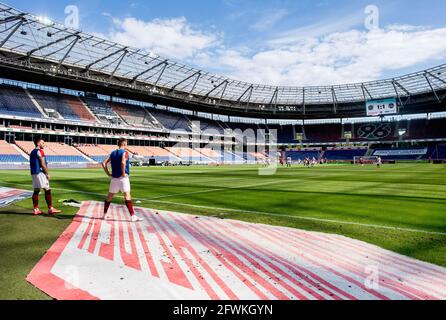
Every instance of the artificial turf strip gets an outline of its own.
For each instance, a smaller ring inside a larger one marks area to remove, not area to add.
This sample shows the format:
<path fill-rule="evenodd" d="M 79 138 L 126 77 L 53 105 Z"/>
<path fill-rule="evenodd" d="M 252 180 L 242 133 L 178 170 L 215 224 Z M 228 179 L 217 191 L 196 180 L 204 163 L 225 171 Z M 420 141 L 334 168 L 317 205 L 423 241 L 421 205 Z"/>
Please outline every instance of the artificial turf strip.
<path fill-rule="evenodd" d="M 234 167 L 134 168 L 131 173 L 133 196 L 142 202 L 136 206 L 162 209 L 199 215 L 208 215 L 298 228 L 340 234 L 375 244 L 387 249 L 446 267 L 446 234 L 446 198 L 446 165 L 402 164 L 377 169 L 371 166 L 362 167 L 352 166 L 326 166 L 309 169 L 297 167 L 289 169 L 280 169 L 275 176 L 259 176 L 256 167 L 242 166 Z M 41 217 L 37 218 L 27 215 L 30 205 L 29 201 L 23 201 L 9 209 L 0 210 L 0 253 L 2 257 L 0 264 L 2 270 L 8 270 L 8 277 L 2 276 L 0 283 L 0 298 L 44 298 L 39 292 L 24 281 L 26 275 L 69 223 L 76 209 L 64 207 L 65 214 L 58 219 Z M 72 198 L 79 200 L 102 200 L 108 189 L 108 181 L 100 170 L 52 170 L 52 186 L 55 199 Z M 6 171 L 1 173 L 0 185 L 10 187 L 25 188 L 31 183 L 27 171 Z M 431 233 L 421 233 L 349 224 L 309 220 L 305 218 L 314 218 L 401 228 L 424 230 Z M 70 189 L 90 194 L 74 193 Z M 263 214 L 249 213 L 257 210 Z"/>

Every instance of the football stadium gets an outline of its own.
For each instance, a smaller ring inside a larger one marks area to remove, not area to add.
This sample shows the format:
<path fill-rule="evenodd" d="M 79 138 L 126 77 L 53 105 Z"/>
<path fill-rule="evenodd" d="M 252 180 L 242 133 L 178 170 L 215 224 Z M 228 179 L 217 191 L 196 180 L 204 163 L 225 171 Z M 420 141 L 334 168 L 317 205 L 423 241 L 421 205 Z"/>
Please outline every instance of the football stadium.
<path fill-rule="evenodd" d="M 14 300 L 446 300 L 446 64 L 437 61 L 418 65 L 416 69 L 396 68 L 391 75 L 361 82 L 347 77 L 322 85 L 299 85 L 299 80 L 284 86 L 237 78 L 175 56 L 163 55 L 105 36 L 91 27 L 88 32 L 44 17 L 28 8 L 0 2 L 0 270 L 0 299 Z M 446 59 L 446 50 L 436 58 Z"/>

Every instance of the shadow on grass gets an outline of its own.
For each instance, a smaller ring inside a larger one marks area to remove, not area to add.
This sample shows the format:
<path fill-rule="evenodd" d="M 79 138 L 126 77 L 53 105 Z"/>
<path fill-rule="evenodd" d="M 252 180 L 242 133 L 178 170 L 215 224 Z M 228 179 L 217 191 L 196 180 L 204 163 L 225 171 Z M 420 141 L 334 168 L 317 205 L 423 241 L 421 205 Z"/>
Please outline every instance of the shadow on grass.
<path fill-rule="evenodd" d="M 37 216 L 33 214 L 30 210 L 16 205 L 11 205 L 9 206 L 4 208 L 0 208 L 0 216 L 24 216 L 36 218 L 36 219 L 41 218 L 59 220 L 71 220 L 73 219 L 75 215 L 73 214 L 68 214 L 54 215 L 44 214 Z"/>

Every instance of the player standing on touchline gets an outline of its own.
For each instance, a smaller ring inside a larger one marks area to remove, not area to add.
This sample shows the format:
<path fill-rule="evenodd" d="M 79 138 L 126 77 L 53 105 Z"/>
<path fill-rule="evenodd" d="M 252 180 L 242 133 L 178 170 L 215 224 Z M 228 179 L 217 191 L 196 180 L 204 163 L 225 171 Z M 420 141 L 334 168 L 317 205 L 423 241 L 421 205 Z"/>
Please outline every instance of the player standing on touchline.
<path fill-rule="evenodd" d="M 30 154 L 30 167 L 32 178 L 32 184 L 34 191 L 32 199 L 34 208 L 34 215 L 40 215 L 44 213 L 39 209 L 39 196 L 41 189 L 45 189 L 45 199 L 49 210 L 47 214 L 54 215 L 62 212 L 54 208 L 52 204 L 52 195 L 49 183 L 49 181 L 51 178 L 48 171 L 48 164 L 44 152 L 45 145 L 45 141 L 41 138 L 37 138 L 34 142 L 35 148 Z"/>
<path fill-rule="evenodd" d="M 130 192 L 131 190 L 129 175 L 130 177 L 130 159 L 128 151 L 126 150 L 127 144 L 127 139 L 120 139 L 118 143 L 119 148 L 111 153 L 111 155 L 101 164 L 105 172 L 111 179 L 109 193 L 104 206 L 104 216 L 106 220 L 112 219 L 112 216 L 108 214 L 108 210 L 115 195 L 120 192 L 124 194 L 125 199 L 125 203 L 131 216 L 131 222 L 138 222 L 143 220 L 135 215 Z M 112 173 L 110 173 L 108 166 L 110 163 L 112 168 Z"/>

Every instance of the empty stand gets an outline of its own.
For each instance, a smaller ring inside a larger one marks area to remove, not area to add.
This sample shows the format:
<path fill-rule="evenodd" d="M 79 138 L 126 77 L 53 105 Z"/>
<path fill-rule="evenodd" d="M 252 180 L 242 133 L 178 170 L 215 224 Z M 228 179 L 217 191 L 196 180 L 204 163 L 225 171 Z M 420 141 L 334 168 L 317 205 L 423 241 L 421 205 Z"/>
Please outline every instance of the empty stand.
<path fill-rule="evenodd" d="M 212 159 L 214 161 L 219 163 L 234 164 L 238 164 L 245 163 L 246 160 L 244 159 L 239 155 L 227 150 L 213 149 L 209 149 L 203 148 L 205 149 L 197 149 L 197 150 L 208 158 Z"/>
<path fill-rule="evenodd" d="M 239 158 L 240 158 L 245 161 L 250 163 L 254 163 L 257 162 L 257 158 L 253 155 L 251 153 L 243 152 L 234 152 L 235 155 Z"/>
<path fill-rule="evenodd" d="M 127 149 L 132 155 L 137 156 L 141 156 L 146 159 L 154 158 L 158 162 L 175 161 L 179 160 L 174 154 L 160 147 L 146 146 L 128 146 Z M 115 151 L 117 147 L 113 145 L 79 145 L 75 147 L 84 154 L 98 162 L 102 162 L 109 156 L 111 152 Z"/>
<path fill-rule="evenodd" d="M 119 125 L 124 124 L 124 119 L 120 118 L 118 114 L 109 106 L 107 102 L 103 100 L 90 97 L 84 97 L 83 99 L 90 109 L 96 116 L 101 122 L 110 123 L 110 124 Z"/>
<path fill-rule="evenodd" d="M 257 160 L 262 161 L 268 158 L 265 154 L 258 152 L 251 152 L 250 154 L 257 159 Z"/>
<path fill-rule="evenodd" d="M 30 92 L 34 98 L 41 107 L 48 113 L 48 110 L 53 110 L 59 113 L 64 119 L 77 121 L 81 120 L 81 119 L 64 98 L 62 95 L 55 94 L 51 93 L 46 93 L 35 91 Z"/>
<path fill-rule="evenodd" d="M 192 124 L 184 115 L 157 109 L 149 109 L 149 112 L 166 128 L 170 130 L 174 130 L 190 132 L 192 131 Z"/>
<path fill-rule="evenodd" d="M 433 152 L 431 156 L 432 159 L 445 160 L 446 160 L 446 144 L 442 144 L 435 147 Z"/>
<path fill-rule="evenodd" d="M 35 118 L 43 118 L 42 112 L 40 112 L 26 92 L 22 88 L 14 87 L 10 87 L 0 86 L 0 114 L 15 116 Z"/>
<path fill-rule="evenodd" d="M 90 158 L 97 162 L 102 162 L 109 156 L 110 152 L 107 151 L 105 145 L 104 147 L 100 145 L 77 145 L 76 148 L 81 152 L 86 155 Z M 113 148 L 116 149 L 116 147 Z"/>
<path fill-rule="evenodd" d="M 122 118 L 130 125 L 138 127 L 152 128 L 152 129 L 161 127 L 160 124 L 156 123 L 150 114 L 142 107 L 115 103 L 111 103 L 111 106 L 114 112 L 118 114 Z"/>
<path fill-rule="evenodd" d="M 175 161 L 180 160 L 175 156 L 174 156 L 167 150 L 163 149 L 159 147 L 146 147 L 149 152 L 152 153 L 152 157 L 156 159 L 156 161 L 160 162 L 171 161 Z"/>
<path fill-rule="evenodd" d="M 295 126 L 291 125 L 283 126 L 277 125 L 273 125 L 275 126 L 269 126 L 270 130 L 277 130 L 277 140 L 281 143 L 296 143 L 296 131 Z"/>
<path fill-rule="evenodd" d="M 228 151 L 224 150 L 226 151 L 222 151 L 221 156 L 222 159 L 224 163 L 230 163 L 228 164 L 235 163 L 237 164 L 244 163 L 245 160 L 241 157 L 236 155 L 235 153 Z"/>
<path fill-rule="evenodd" d="M 342 124 L 324 124 L 322 125 L 308 125 L 304 127 L 306 141 L 323 142 L 336 142 L 342 140 Z"/>
<path fill-rule="evenodd" d="M 87 107 L 78 97 L 70 96 L 66 95 L 65 99 L 68 104 L 79 118 L 80 120 L 88 122 L 95 122 L 97 121 L 93 114 L 92 113 Z"/>
<path fill-rule="evenodd" d="M 178 147 L 174 147 L 170 148 L 165 148 L 173 154 L 178 157 L 183 161 L 188 162 L 205 162 L 209 163 L 211 159 L 208 158 L 202 154 L 198 151 L 190 148 Z"/>
<path fill-rule="evenodd" d="M 422 148 L 424 149 L 416 148 L 378 148 L 373 151 L 373 156 L 380 156 L 384 160 L 423 160 L 427 158 L 428 152 L 428 148 Z"/>
<path fill-rule="evenodd" d="M 181 160 L 172 153 L 167 150 L 160 147 L 137 146 L 130 146 L 128 147 L 129 151 L 130 151 L 136 155 L 142 156 L 147 159 L 148 159 L 152 158 L 156 160 L 156 162 L 175 162 L 179 160 Z"/>
<path fill-rule="evenodd" d="M 435 139 L 446 138 L 446 124 L 444 119 L 434 119 L 430 120 L 414 120 L 410 121 L 409 127 L 408 134 L 405 138 L 416 139 L 424 139 L 428 138 L 431 139 Z"/>
<path fill-rule="evenodd" d="M 311 159 L 315 158 L 316 160 L 320 158 L 320 151 L 315 151 L 311 150 L 305 151 L 307 150 L 290 150 L 286 152 L 286 156 L 291 158 L 294 161 L 302 161 L 307 158 Z"/>
<path fill-rule="evenodd" d="M 362 157 L 366 155 L 367 151 L 367 149 L 333 149 L 325 151 L 324 156 L 328 161 L 353 161 L 355 157 Z"/>
<path fill-rule="evenodd" d="M 206 157 L 216 161 L 219 161 L 221 158 L 221 153 L 218 152 L 212 149 L 208 148 L 201 148 L 199 149 L 195 149 L 199 152 Z"/>
<path fill-rule="evenodd" d="M 89 161 L 84 157 L 74 148 L 70 146 L 65 144 L 57 143 L 46 142 L 46 146 L 44 150 L 46 158 L 49 163 L 84 163 Z M 35 147 L 33 142 L 25 141 L 16 141 L 16 145 L 22 150 L 29 155 Z"/>
<path fill-rule="evenodd" d="M 445 119 L 426 119 L 394 122 L 354 123 L 336 124 L 288 125 L 270 125 L 251 123 L 224 123 L 219 121 L 152 108 L 145 108 L 141 106 L 105 101 L 91 96 L 83 98 L 85 102 L 76 96 L 36 90 L 30 90 L 29 94 L 23 88 L 3 85 L 0 88 L 0 114 L 26 117 L 32 119 L 47 117 L 41 113 L 45 110 L 53 110 L 67 120 L 89 122 L 100 122 L 108 124 L 128 124 L 132 126 L 150 129 L 164 129 L 191 132 L 194 127 L 194 123 L 199 122 L 201 131 L 208 130 L 215 134 L 224 134 L 224 128 L 239 129 L 243 132 L 251 132 L 257 134 L 259 129 L 266 130 L 277 130 L 279 143 L 288 144 L 296 143 L 296 133 L 304 134 L 304 142 L 317 143 L 341 142 L 345 141 L 343 134 L 347 131 L 352 132 L 353 136 L 351 142 L 416 140 L 431 139 L 446 139 Z M 398 129 L 406 129 L 407 133 L 401 137 L 398 134 Z M 243 155 L 245 159 L 250 156 Z M 39 105 L 44 110 L 39 110 Z"/>
<path fill-rule="evenodd" d="M 27 162 L 27 159 L 22 156 L 19 151 L 18 151 L 12 146 L 5 141 L 4 140 L 0 140 L 0 163 L 20 163 Z"/>
<path fill-rule="evenodd" d="M 114 151 L 118 149 L 118 146 L 116 145 L 101 145 L 103 144 L 99 145 L 99 147 L 105 151 L 107 155 L 111 154 Z"/>
<path fill-rule="evenodd" d="M 149 151 L 150 150 L 146 147 L 142 146 L 128 146 L 128 150 L 135 155 L 145 157 L 151 157 L 154 155 L 153 152 Z"/>
<path fill-rule="evenodd" d="M 187 117 L 192 123 L 196 123 L 199 122 L 200 126 L 200 131 L 206 131 L 206 133 L 211 134 L 222 134 L 224 133 L 224 129 L 219 122 L 210 119 L 202 118 L 197 117 L 188 115 Z"/>

